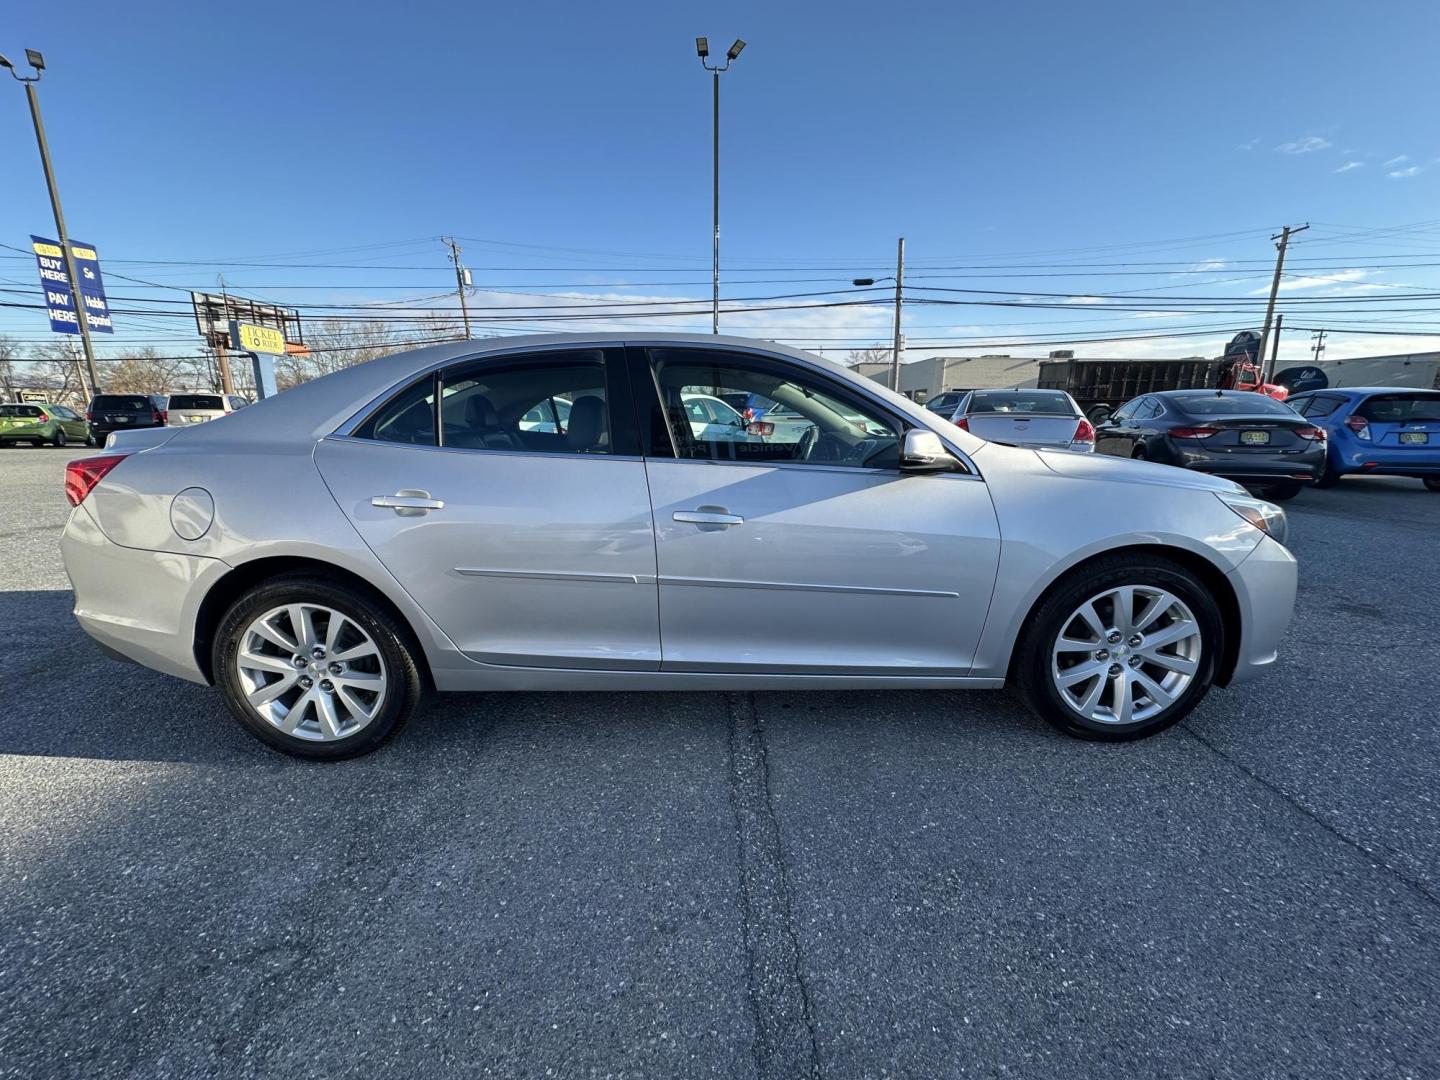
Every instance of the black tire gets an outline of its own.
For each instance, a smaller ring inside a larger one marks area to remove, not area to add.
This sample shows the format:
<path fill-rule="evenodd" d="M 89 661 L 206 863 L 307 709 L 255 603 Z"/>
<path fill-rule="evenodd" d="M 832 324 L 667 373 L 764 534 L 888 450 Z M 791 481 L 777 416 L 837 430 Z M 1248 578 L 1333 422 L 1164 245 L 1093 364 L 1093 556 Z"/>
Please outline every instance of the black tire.
<path fill-rule="evenodd" d="M 1432 492 L 1440 492 L 1440 478 L 1428 478 L 1422 478 L 1425 488 Z"/>
<path fill-rule="evenodd" d="M 1137 443 L 1133 449 L 1131 455 L 1132 459 L 1144 461 L 1148 459 L 1148 453 L 1142 443 Z"/>
<path fill-rule="evenodd" d="M 212 672 L 232 714 L 245 729 L 270 747 L 292 756 L 315 760 L 338 760 L 371 753 L 393 737 L 415 712 L 425 685 L 419 649 L 407 627 L 366 593 L 340 582 L 304 574 L 277 577 L 252 588 L 232 605 L 221 620 L 212 643 Z M 351 735 L 331 741 L 312 741 L 287 734 L 258 715 L 247 703 L 234 661 L 249 623 L 269 609 L 293 603 L 320 604 L 342 613 L 365 631 L 376 644 L 389 682 L 382 706 L 373 719 Z"/>
<path fill-rule="evenodd" d="M 85 445 L 88 447 L 96 447 L 98 444 L 96 437 L 93 432 L 88 432 L 85 441 Z"/>
<path fill-rule="evenodd" d="M 1029 617 L 1012 659 L 1009 682 L 1024 703 L 1038 716 L 1065 734 L 1092 741 L 1119 742 L 1143 738 L 1167 729 L 1189 714 L 1209 690 L 1225 642 L 1218 604 L 1195 574 L 1180 564 L 1158 556 L 1117 554 L 1096 559 L 1072 572 L 1053 585 Z M 1191 610 L 1202 636 L 1199 662 L 1192 681 L 1170 706 L 1143 720 L 1124 725 L 1094 721 L 1068 706 L 1051 678 L 1051 656 L 1054 643 L 1073 618 L 1073 613 L 1088 599 L 1123 584 L 1161 587 L 1176 596 Z"/>
<path fill-rule="evenodd" d="M 1336 471 L 1328 463 L 1321 475 L 1314 483 L 1314 487 L 1320 489 L 1327 489 L 1335 487 L 1339 482 L 1341 478 L 1341 474 Z"/>
<path fill-rule="evenodd" d="M 57 448 L 65 448 L 68 444 L 68 437 L 63 428 L 58 427 L 52 441 L 53 446 Z"/>
<path fill-rule="evenodd" d="M 1262 498 L 1275 502 L 1286 501 L 1292 499 L 1299 494 L 1302 489 L 1302 484 L 1296 480 L 1287 483 L 1264 486 L 1259 489 Z"/>

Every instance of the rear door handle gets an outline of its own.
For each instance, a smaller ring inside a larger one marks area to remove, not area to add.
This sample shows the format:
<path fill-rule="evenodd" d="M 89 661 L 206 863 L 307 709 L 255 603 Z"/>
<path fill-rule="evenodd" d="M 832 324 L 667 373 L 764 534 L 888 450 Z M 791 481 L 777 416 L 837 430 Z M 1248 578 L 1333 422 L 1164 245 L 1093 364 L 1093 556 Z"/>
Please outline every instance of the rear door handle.
<path fill-rule="evenodd" d="M 725 527 L 744 524 L 744 517 L 727 513 L 707 511 L 675 511 L 672 516 L 674 522 Z"/>
<path fill-rule="evenodd" d="M 423 514 L 431 510 L 444 509 L 445 503 L 441 500 L 431 498 L 428 491 L 417 489 L 402 489 L 393 495 L 371 497 L 371 505 L 378 508 L 387 508 L 395 510 L 400 516 L 411 516 Z"/>

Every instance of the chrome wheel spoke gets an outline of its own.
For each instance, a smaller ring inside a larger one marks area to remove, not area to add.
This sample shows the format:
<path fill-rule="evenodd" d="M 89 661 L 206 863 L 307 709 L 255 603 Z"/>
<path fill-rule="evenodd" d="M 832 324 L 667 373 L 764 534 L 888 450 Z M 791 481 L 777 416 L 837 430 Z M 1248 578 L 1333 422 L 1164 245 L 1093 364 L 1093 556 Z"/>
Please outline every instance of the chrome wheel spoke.
<path fill-rule="evenodd" d="M 383 674 L 349 670 L 341 674 L 331 675 L 331 680 L 338 685 L 373 691 L 380 689 L 384 685 L 385 679 Z"/>
<path fill-rule="evenodd" d="M 317 717 L 323 737 L 333 739 L 341 737 L 341 723 L 336 706 L 334 695 L 328 692 L 320 691 L 312 692 Z"/>
<path fill-rule="evenodd" d="M 1075 614 L 1084 621 L 1089 628 L 1095 633 L 1098 639 L 1104 640 L 1108 630 L 1095 608 L 1093 600 L 1082 606 Z"/>
<path fill-rule="evenodd" d="M 299 697 L 295 701 L 284 715 L 278 719 L 277 724 L 281 730 L 287 734 L 295 734 L 296 730 L 303 719 L 314 693 L 313 689 L 307 691 Z"/>
<path fill-rule="evenodd" d="M 1058 680 L 1061 687 L 1068 688 L 1088 679 L 1092 679 L 1105 673 L 1108 667 L 1108 663 L 1095 661 L 1088 663 L 1081 663 L 1061 671 Z"/>
<path fill-rule="evenodd" d="M 299 643 L 281 630 L 268 620 L 261 620 L 252 625 L 253 632 L 280 648 L 293 654 L 299 651 Z"/>
<path fill-rule="evenodd" d="M 336 695 L 352 716 L 364 722 L 374 719 L 375 708 L 363 702 L 351 687 L 342 684 L 337 687 Z"/>
<path fill-rule="evenodd" d="M 1059 653 L 1091 652 L 1104 647 L 1104 641 L 1087 641 L 1063 636 L 1057 641 L 1054 652 Z"/>
<path fill-rule="evenodd" d="M 239 661 L 241 666 L 254 670 L 260 670 L 279 673 L 283 675 L 292 676 L 297 672 L 290 659 L 270 654 L 259 653 L 247 650 L 240 654 Z"/>
<path fill-rule="evenodd" d="M 1144 641 L 1144 652 L 1150 652 L 1198 634 L 1198 627 L 1188 619 L 1178 620 L 1152 634 L 1146 634 Z"/>
<path fill-rule="evenodd" d="M 363 643 L 331 655 L 330 659 L 339 662 L 348 662 L 378 655 L 378 651 L 375 645 L 367 638 Z"/>
<path fill-rule="evenodd" d="M 1142 612 L 1134 620 L 1132 629 L 1136 631 L 1143 631 L 1150 625 L 1169 607 L 1176 601 L 1169 593 L 1162 592 L 1151 596 Z"/>
<path fill-rule="evenodd" d="M 290 670 L 280 678 L 266 684 L 248 695 L 247 699 L 251 705 L 257 708 L 273 701 L 296 684 L 298 677 L 297 672 Z"/>
<path fill-rule="evenodd" d="M 1113 697 L 1111 710 L 1114 716 L 1114 722 L 1118 724 L 1126 724 L 1131 722 L 1133 718 L 1134 699 L 1132 687 L 1132 680 L 1128 671 L 1122 671 L 1120 674 L 1112 677 Z"/>
<path fill-rule="evenodd" d="M 292 628 L 301 647 L 309 647 L 317 643 L 317 641 L 310 610 L 306 605 L 296 604 L 287 608 Z"/>
<path fill-rule="evenodd" d="M 1131 631 L 1133 622 L 1135 593 L 1135 588 L 1127 586 L 1115 590 L 1113 602 L 1114 606 L 1114 627 L 1123 634 L 1127 634 Z"/>
<path fill-rule="evenodd" d="M 1193 675 L 1198 669 L 1197 662 L 1186 657 L 1158 652 L 1147 648 L 1141 654 L 1145 661 L 1185 675 Z"/>
<path fill-rule="evenodd" d="M 1174 700 L 1173 696 L 1160 685 L 1139 669 L 1132 671 L 1133 683 L 1146 693 L 1152 701 L 1162 708 L 1168 707 Z"/>

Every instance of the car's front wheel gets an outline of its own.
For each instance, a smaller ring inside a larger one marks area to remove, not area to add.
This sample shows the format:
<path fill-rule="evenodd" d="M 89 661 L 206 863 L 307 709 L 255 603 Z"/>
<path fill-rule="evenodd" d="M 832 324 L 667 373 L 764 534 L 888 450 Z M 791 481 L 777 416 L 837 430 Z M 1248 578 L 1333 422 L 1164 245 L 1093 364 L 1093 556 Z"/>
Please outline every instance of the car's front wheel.
<path fill-rule="evenodd" d="M 261 584 L 235 602 L 222 619 L 212 645 L 213 672 L 232 713 L 247 730 L 270 746 L 297 757 L 334 760 L 373 751 L 395 733 L 413 713 L 422 691 L 422 678 L 412 638 L 389 611 L 360 590 L 321 578 L 286 576 Z"/>
<path fill-rule="evenodd" d="M 1170 727 L 1194 709 L 1211 685 L 1224 638 L 1218 605 L 1201 580 L 1184 566 L 1159 557 L 1118 555 L 1094 561 L 1061 580 L 1033 613 L 1016 651 L 1011 675 L 1023 699 L 1040 717 L 1071 736 L 1097 740 L 1120 741 L 1145 737 Z"/>

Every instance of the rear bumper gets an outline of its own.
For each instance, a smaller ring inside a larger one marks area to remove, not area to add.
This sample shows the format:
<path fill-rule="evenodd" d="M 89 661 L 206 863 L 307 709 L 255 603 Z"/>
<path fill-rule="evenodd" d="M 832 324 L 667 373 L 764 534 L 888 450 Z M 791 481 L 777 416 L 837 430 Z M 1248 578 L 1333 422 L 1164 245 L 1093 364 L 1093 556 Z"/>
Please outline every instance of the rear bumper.
<path fill-rule="evenodd" d="M 1357 439 L 1342 447 L 1336 447 L 1332 452 L 1332 463 L 1336 471 L 1343 474 L 1357 473 L 1422 477 L 1427 476 L 1440 476 L 1440 445 L 1411 449 L 1385 448 L 1364 445 Z"/>
<path fill-rule="evenodd" d="M 122 547 L 107 539 L 84 504 L 72 511 L 61 541 L 62 557 L 75 594 L 74 615 L 84 631 L 106 652 L 190 681 L 206 683 L 194 654 L 194 630 L 200 602 L 210 585 L 231 568 L 223 561 L 211 558 Z"/>
<path fill-rule="evenodd" d="M 1240 611 L 1240 641 L 1235 669 L 1225 685 L 1233 685 L 1248 680 L 1273 665 L 1277 658 L 1279 645 L 1292 618 L 1297 584 L 1297 564 L 1295 558 L 1284 546 L 1267 536 L 1228 576 L 1236 595 Z"/>
<path fill-rule="evenodd" d="M 1293 452 L 1258 453 L 1241 451 L 1230 453 L 1175 447 L 1175 463 L 1186 468 L 1234 480 L 1285 480 L 1314 481 L 1323 472 L 1326 461 L 1325 450 L 1319 447 Z"/>

